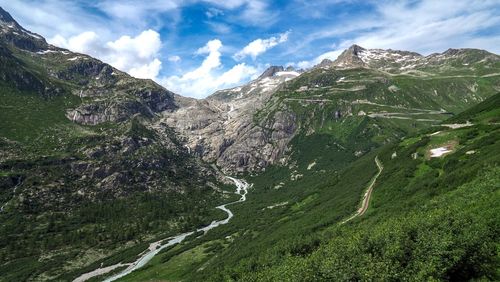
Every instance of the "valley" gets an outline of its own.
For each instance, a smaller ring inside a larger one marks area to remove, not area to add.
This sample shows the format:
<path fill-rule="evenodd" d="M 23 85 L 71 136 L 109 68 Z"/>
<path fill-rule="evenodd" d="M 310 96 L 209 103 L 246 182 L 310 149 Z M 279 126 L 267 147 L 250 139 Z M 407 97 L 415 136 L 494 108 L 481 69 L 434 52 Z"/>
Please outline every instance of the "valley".
<path fill-rule="evenodd" d="M 218 221 L 214 221 L 207 226 L 200 228 L 195 231 L 185 233 L 151 243 L 146 251 L 134 262 L 126 264 L 119 263 L 105 268 L 100 268 L 88 273 L 83 274 L 75 279 L 75 282 L 88 280 L 96 276 L 101 276 L 118 268 L 126 267 L 124 270 L 113 276 L 106 278 L 106 282 L 114 281 L 123 277 L 144 266 L 156 255 L 164 249 L 182 242 L 187 238 L 193 235 L 198 237 L 203 235 L 212 229 L 229 222 L 234 215 L 227 207 L 229 205 L 245 201 L 250 185 L 243 180 L 227 177 L 232 181 L 233 181 L 237 189 L 235 193 L 242 197 L 237 201 L 217 206 L 216 208 L 226 212 L 227 216 L 225 219 Z"/>
<path fill-rule="evenodd" d="M 426 55 L 389 49 L 369 49 L 353 44 L 334 60 L 326 59 L 311 68 L 297 69 L 290 66 L 271 66 L 244 85 L 218 90 L 202 100 L 181 96 L 148 79 L 135 78 L 95 58 L 51 45 L 42 37 L 23 28 L 6 10 L 0 9 L 0 281 L 236 281 L 499 280 L 498 264 L 500 177 L 500 56 L 484 50 L 462 48 Z"/>

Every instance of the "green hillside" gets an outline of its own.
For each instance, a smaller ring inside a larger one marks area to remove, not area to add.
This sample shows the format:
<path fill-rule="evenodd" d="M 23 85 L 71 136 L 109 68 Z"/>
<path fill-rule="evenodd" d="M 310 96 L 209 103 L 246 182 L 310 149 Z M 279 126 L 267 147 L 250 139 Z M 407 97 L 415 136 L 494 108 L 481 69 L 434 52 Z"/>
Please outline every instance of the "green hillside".
<path fill-rule="evenodd" d="M 206 236 L 174 248 L 160 255 L 147 267 L 133 273 L 120 281 L 134 281 L 144 279 L 158 279 L 198 281 L 266 281 L 409 280 L 464 280 L 475 279 L 498 280 L 498 250 L 499 228 L 498 209 L 500 174 L 498 167 L 500 152 L 500 127 L 487 118 L 483 120 L 474 120 L 479 124 L 457 129 L 433 127 L 388 144 L 354 161 L 335 147 L 335 138 L 322 138 L 320 134 L 294 138 L 294 152 L 300 152 L 300 156 L 311 156 L 322 159 L 308 171 L 309 159 L 303 161 L 298 156 L 295 168 L 274 167 L 259 175 L 246 177 L 255 185 L 248 201 L 234 208 L 237 215 L 231 224 L 212 231 Z M 340 223 L 352 214 L 360 202 L 360 197 L 377 170 L 374 161 L 375 155 L 380 159 L 384 167 L 376 182 L 367 213 L 344 224 Z M 482 108 L 482 116 L 489 117 L 498 107 L 490 101 L 496 101 L 498 94 L 459 116 L 465 116 Z M 430 149 L 447 146 L 452 151 L 440 157 L 430 157 Z M 293 179 L 294 174 L 304 175 Z"/>
<path fill-rule="evenodd" d="M 164 248 L 147 264 L 118 281 L 235 281 L 500 280 L 499 210 L 500 156 L 500 56 L 479 49 L 454 49 L 424 57 L 412 52 L 393 51 L 418 57 L 419 66 L 408 67 L 410 62 L 391 61 L 389 55 L 365 65 L 358 57 L 355 66 L 340 67 L 327 64 L 266 84 L 265 77 L 253 84 L 218 92 L 208 100 L 183 99 L 150 80 L 134 78 L 95 58 L 50 45 L 44 39 L 23 29 L 5 10 L 0 10 L 0 281 L 71 281 L 83 274 L 118 264 L 118 268 L 88 281 L 100 281 L 120 271 L 148 251 L 157 251 L 152 243 L 190 231 L 196 231 L 180 243 Z M 229 206 L 234 218 L 205 233 L 196 230 L 230 214 L 214 207 L 239 199 L 221 171 L 233 173 L 252 184 L 246 199 Z M 247 95 L 268 91 L 260 99 L 240 99 L 244 87 Z M 349 48 L 342 58 L 349 60 L 349 51 L 363 47 Z M 189 143 L 184 131 L 199 142 Z M 203 155 L 214 155 L 214 159 L 204 162 Z M 175 127 L 165 122 L 177 118 Z M 240 117 L 241 112 L 244 123 L 232 122 Z"/>
<path fill-rule="evenodd" d="M 49 45 L 44 40 L 28 35 L 12 20 L 13 29 L 0 31 L 0 181 L 0 281 L 53 280 L 70 280 L 85 270 L 135 257 L 145 249 L 150 241 L 208 224 L 214 219 L 224 218 L 226 214 L 213 208 L 227 199 L 221 190 L 213 187 L 227 188 L 211 167 L 188 154 L 173 129 L 166 127 L 153 128 L 152 123 L 157 112 L 173 107 L 173 94 L 150 80 L 135 79 L 94 58 Z M 3 17 L 7 13 L 0 8 Z"/>

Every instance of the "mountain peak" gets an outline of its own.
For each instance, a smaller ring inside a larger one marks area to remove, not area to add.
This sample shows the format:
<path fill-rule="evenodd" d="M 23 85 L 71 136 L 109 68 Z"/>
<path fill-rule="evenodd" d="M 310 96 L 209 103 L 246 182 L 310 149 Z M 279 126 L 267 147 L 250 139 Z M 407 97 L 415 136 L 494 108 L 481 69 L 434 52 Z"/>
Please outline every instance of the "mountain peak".
<path fill-rule="evenodd" d="M 16 23 L 16 22 L 8 12 L 6 11 L 1 7 L 0 8 L 0 21 L 4 23 Z"/>
<path fill-rule="evenodd" d="M 31 32 L 27 30 L 17 23 L 17 21 L 6 11 L 0 7 L 0 39 L 3 41 L 8 42 L 12 44 L 21 49 L 34 52 L 47 49 L 49 46 L 43 37 L 35 33 Z"/>
<path fill-rule="evenodd" d="M 265 77 L 270 77 L 274 76 L 277 72 L 281 72 L 284 71 L 284 67 L 282 66 L 269 66 L 258 78 L 258 79 L 267 78 Z"/>
<path fill-rule="evenodd" d="M 332 64 L 333 66 L 342 67 L 361 67 L 365 66 L 365 64 L 361 58 L 359 56 L 360 53 L 366 50 L 362 47 L 358 45 L 354 44 L 347 49 L 342 52 L 338 57 Z"/>
<path fill-rule="evenodd" d="M 346 51 L 355 55 L 357 55 L 361 52 L 365 50 L 366 50 L 366 49 L 356 44 L 354 44 L 350 46 Z"/>

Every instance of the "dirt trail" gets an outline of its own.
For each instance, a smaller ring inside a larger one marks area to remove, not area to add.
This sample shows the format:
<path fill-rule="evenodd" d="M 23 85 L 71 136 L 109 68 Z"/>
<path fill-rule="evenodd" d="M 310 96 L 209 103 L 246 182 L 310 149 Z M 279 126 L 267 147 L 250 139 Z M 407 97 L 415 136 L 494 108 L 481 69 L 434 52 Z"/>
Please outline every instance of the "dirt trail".
<path fill-rule="evenodd" d="M 343 224 L 355 218 L 364 214 L 368 208 L 372 192 L 377 179 L 380 175 L 383 169 L 383 166 L 378 157 L 375 157 L 375 162 L 378 168 L 378 173 L 374 176 L 369 185 L 364 195 L 361 207 L 355 212 L 355 214 L 350 217 L 342 222 L 341 224 Z"/>

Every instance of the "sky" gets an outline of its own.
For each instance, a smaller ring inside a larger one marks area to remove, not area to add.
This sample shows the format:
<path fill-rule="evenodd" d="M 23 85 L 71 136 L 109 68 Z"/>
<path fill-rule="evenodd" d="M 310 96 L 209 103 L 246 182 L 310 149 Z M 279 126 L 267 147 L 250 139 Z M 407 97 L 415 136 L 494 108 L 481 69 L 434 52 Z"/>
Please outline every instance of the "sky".
<path fill-rule="evenodd" d="M 172 91 L 185 96 L 203 98 L 217 90 L 243 84 L 255 78 L 271 65 L 292 66 L 296 68 L 309 68 L 326 58 L 334 59 L 345 49 L 354 43 L 366 48 L 378 48 L 414 51 L 426 55 L 436 52 L 442 52 L 449 48 L 479 48 L 500 54 L 500 0 L 287 0 L 153 0 L 145 1 L 123 0 L 0 0 L 0 6 L 6 10 L 24 27 L 45 37 L 50 44 L 93 56 L 135 77 L 152 79 Z"/>

